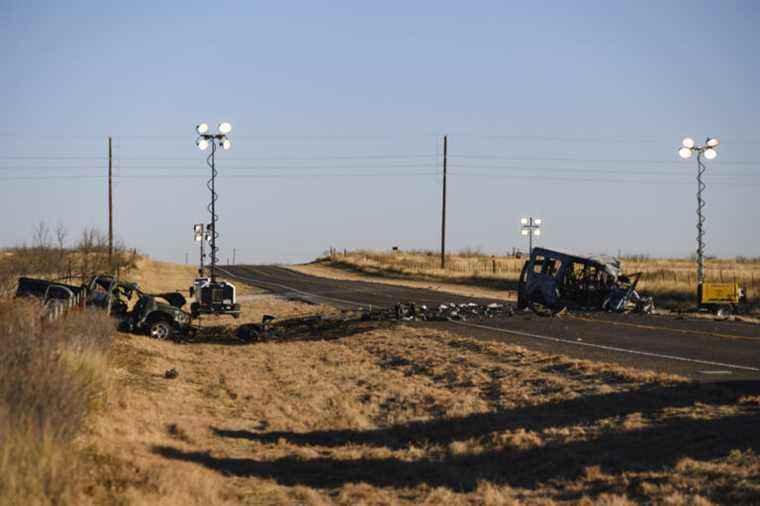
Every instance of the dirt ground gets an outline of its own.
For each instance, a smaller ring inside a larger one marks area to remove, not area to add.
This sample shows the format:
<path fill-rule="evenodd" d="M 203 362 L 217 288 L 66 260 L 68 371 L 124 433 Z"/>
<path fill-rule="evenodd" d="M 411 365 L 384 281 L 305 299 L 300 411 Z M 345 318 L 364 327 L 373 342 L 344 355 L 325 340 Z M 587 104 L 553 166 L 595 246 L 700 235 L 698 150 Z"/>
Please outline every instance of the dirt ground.
<path fill-rule="evenodd" d="M 117 336 L 114 374 L 117 387 L 105 413 L 97 419 L 87 439 L 95 476 L 90 493 L 111 503 L 136 504 L 566 504 L 756 504 L 760 495 L 760 385 L 752 384 L 695 385 L 677 377 L 534 352 L 515 346 L 485 343 L 434 330 L 403 326 L 368 330 L 336 339 L 243 344 L 232 336 L 233 320 L 204 322 L 208 327 L 202 338 L 182 344 L 124 334 Z M 263 313 L 286 317 L 336 311 L 264 295 L 246 296 L 242 321 L 259 322 Z M 164 377 L 171 368 L 178 372 L 175 378 Z"/>

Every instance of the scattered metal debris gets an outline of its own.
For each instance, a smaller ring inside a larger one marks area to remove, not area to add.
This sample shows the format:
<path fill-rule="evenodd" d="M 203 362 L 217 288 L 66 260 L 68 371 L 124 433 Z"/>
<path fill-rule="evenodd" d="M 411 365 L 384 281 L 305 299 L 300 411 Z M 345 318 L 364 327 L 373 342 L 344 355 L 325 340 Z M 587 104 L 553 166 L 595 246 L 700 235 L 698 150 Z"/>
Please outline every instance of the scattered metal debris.
<path fill-rule="evenodd" d="M 619 259 L 612 257 L 581 257 L 536 247 L 524 265 L 518 284 L 518 309 L 543 306 L 555 312 L 567 307 L 583 309 L 599 309 L 616 312 L 634 311 L 647 313 L 654 310 L 653 298 L 640 296 L 635 289 L 642 273 L 622 274 Z"/>
<path fill-rule="evenodd" d="M 236 330 L 236 335 L 241 341 L 248 342 L 283 341 L 292 340 L 318 340 L 333 339 L 388 326 L 393 322 L 366 321 L 355 313 L 339 317 L 325 317 L 317 315 L 293 318 L 277 321 L 275 317 L 270 315 L 265 315 L 261 323 L 257 324 L 243 324 Z"/>
<path fill-rule="evenodd" d="M 276 317 L 269 315 L 264 316 L 261 323 L 240 325 L 236 333 L 238 338 L 246 342 L 278 341 L 293 339 L 328 339 L 342 337 L 379 328 L 383 328 L 400 322 L 423 321 L 443 321 L 493 318 L 499 316 L 510 316 L 514 313 L 511 306 L 497 303 L 487 304 L 444 304 L 432 308 L 411 302 L 404 304 L 397 304 L 391 308 L 364 308 L 357 311 L 348 311 L 339 317 L 323 317 L 319 315 L 309 316 L 276 321 Z"/>
<path fill-rule="evenodd" d="M 513 313 L 513 306 L 497 303 L 485 304 L 467 303 L 461 304 L 451 303 L 430 307 L 409 302 L 405 304 L 400 303 L 391 308 L 367 309 L 362 312 L 362 318 L 366 320 L 435 321 L 461 320 L 491 318 L 505 315 L 510 317 Z"/>

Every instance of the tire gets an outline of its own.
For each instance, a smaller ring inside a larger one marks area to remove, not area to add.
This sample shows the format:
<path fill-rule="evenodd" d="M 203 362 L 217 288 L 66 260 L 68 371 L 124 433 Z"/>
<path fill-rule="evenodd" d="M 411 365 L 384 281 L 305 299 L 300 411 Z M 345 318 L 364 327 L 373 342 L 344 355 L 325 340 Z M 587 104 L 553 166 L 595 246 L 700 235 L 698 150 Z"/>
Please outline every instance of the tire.
<path fill-rule="evenodd" d="M 154 321 L 149 324 L 148 335 L 154 339 L 161 340 L 167 340 L 172 338 L 174 332 L 171 323 L 164 319 L 160 319 Z"/>

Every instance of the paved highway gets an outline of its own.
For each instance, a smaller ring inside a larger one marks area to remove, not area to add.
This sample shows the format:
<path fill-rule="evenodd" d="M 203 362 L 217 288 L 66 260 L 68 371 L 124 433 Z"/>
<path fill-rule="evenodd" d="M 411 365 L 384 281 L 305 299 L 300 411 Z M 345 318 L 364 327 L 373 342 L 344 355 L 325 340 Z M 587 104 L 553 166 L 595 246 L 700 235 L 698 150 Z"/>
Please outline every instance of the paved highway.
<path fill-rule="evenodd" d="M 530 349 L 588 359 L 605 361 L 688 376 L 700 381 L 719 381 L 749 379 L 760 380 L 760 325 L 755 324 L 669 316 L 597 313 L 544 318 L 528 312 L 509 317 L 461 322 L 436 322 L 414 323 L 444 329 L 474 338 L 522 345 Z M 399 301 L 431 305 L 472 302 L 485 303 L 498 301 L 460 296 L 436 291 L 377 283 L 337 280 L 310 276 L 281 267 L 269 266 L 234 266 L 221 269 L 237 280 L 288 297 L 345 308 L 370 307 L 391 307 Z"/>

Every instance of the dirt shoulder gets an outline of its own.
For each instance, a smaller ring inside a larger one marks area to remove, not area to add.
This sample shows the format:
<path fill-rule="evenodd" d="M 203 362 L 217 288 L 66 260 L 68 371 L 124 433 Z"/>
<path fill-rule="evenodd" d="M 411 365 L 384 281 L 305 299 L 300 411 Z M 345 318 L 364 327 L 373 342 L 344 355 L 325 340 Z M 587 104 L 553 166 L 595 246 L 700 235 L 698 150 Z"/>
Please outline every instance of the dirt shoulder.
<path fill-rule="evenodd" d="M 760 386 L 752 384 L 694 385 L 681 378 L 530 351 L 517 346 L 480 342 L 440 331 L 407 326 L 370 330 L 338 339 L 242 344 L 213 321 L 205 338 L 185 345 L 126 334 L 118 336 L 118 394 L 93 429 L 94 459 L 98 464 L 98 487 L 108 488 L 114 497 L 132 504 L 519 504 L 631 504 L 638 502 L 677 504 L 752 503 L 760 491 L 754 478 L 760 471 L 760 438 L 755 430 L 760 419 Z M 245 321 L 258 321 L 264 313 L 288 316 L 322 313 L 326 308 L 257 295 L 246 302 Z M 165 378 L 168 369 L 177 369 L 176 378 Z"/>
<path fill-rule="evenodd" d="M 487 298 L 512 302 L 516 302 L 517 298 L 516 292 L 512 290 L 500 290 L 463 284 L 441 282 L 432 280 L 406 279 L 385 274 L 379 272 L 375 274 L 348 270 L 320 262 L 307 264 L 282 266 L 289 269 L 306 274 L 333 279 L 369 282 L 426 289 L 472 297 Z"/>

